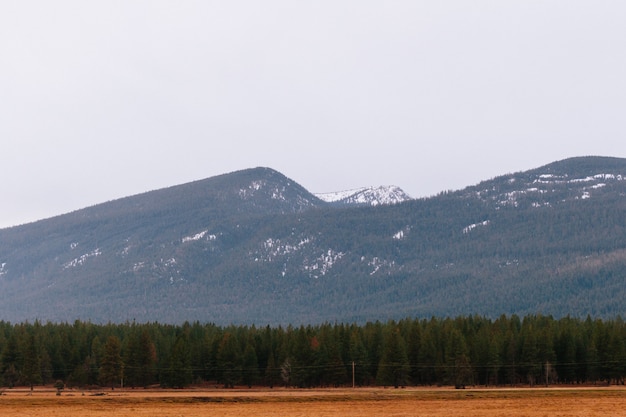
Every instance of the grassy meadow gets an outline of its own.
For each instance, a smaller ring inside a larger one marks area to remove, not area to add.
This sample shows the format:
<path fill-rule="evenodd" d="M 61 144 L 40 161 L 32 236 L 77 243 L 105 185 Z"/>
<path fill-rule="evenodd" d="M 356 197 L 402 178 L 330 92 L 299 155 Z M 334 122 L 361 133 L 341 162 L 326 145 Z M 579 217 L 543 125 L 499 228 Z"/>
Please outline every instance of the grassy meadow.
<path fill-rule="evenodd" d="M 466 416 L 470 417 L 521 416 L 537 417 L 542 416 L 626 416 L 626 390 L 622 387 L 604 387 L 600 388 L 477 389 L 455 390 L 446 388 L 436 389 L 413 388 L 401 389 L 368 388 L 360 389 L 325 389 L 302 390 L 297 389 L 171 390 L 146 390 L 142 389 L 88 392 L 78 391 L 65 391 L 58 397 L 53 389 L 37 389 L 31 395 L 27 389 L 4 390 L 0 399 L 0 413 L 3 417 L 20 416 L 40 416 L 91 417 L 115 415 L 119 417 L 168 416 L 295 416 L 310 417 L 327 416 L 364 417 L 385 415 L 390 416 Z"/>

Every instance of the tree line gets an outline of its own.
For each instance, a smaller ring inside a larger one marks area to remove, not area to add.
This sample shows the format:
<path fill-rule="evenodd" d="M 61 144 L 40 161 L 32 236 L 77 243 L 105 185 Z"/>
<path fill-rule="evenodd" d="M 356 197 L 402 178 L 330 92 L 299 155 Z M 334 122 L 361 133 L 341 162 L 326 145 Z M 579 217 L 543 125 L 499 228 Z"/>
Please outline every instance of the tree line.
<path fill-rule="evenodd" d="M 325 324 L 294 327 L 219 326 L 197 322 L 174 325 L 150 323 L 97 324 L 79 321 L 72 323 L 11 323 L 0 321 L 0 385 L 7 387 L 62 383 L 71 387 L 146 387 L 156 385 L 179 389 L 194 384 L 207 384 L 226 387 L 247 386 L 335 387 L 380 385 L 397 387 L 411 385 L 452 385 L 460 388 L 469 385 L 503 386 L 599 383 L 623 384 L 626 373 L 626 325 L 620 317 L 608 320 L 535 315 L 523 317 L 504 315 L 496 319 L 477 316 L 450 318 L 411 319 L 361 324 Z"/>

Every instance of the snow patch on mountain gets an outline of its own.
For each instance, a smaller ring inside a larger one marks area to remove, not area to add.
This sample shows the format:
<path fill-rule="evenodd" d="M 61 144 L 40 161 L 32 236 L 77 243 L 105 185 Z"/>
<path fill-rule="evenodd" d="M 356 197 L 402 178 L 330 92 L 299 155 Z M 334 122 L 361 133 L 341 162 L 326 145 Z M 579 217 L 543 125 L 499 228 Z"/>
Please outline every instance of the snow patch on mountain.
<path fill-rule="evenodd" d="M 384 267 L 389 274 L 396 265 L 395 261 L 389 261 L 378 257 L 374 257 L 369 261 L 365 256 L 361 257 L 361 262 L 366 262 L 368 267 L 372 268 L 369 275 L 372 276 L 380 272 Z"/>
<path fill-rule="evenodd" d="M 400 240 L 404 239 L 404 232 L 405 231 L 401 230 L 400 231 L 395 234 L 394 234 L 392 238 L 395 240 Z"/>
<path fill-rule="evenodd" d="M 254 261 L 257 262 L 263 261 L 264 262 L 271 262 L 277 258 L 292 254 L 299 251 L 305 247 L 311 242 L 311 238 L 305 237 L 294 243 L 287 243 L 283 242 L 279 239 L 268 238 L 263 242 L 263 246 L 261 250 L 251 255 L 255 256 Z"/>
<path fill-rule="evenodd" d="M 475 195 L 484 201 L 494 201 L 498 207 L 518 207 L 522 201 L 533 207 L 551 207 L 550 201 L 555 201 L 559 197 L 561 201 L 576 200 L 584 200 L 593 198 L 594 193 L 617 182 L 624 181 L 625 175 L 613 173 L 602 173 L 578 177 L 574 177 L 564 174 L 540 173 L 529 178 L 521 176 L 516 178 L 514 173 L 506 182 L 506 186 L 495 185 L 476 191 Z"/>
<path fill-rule="evenodd" d="M 402 229 L 395 233 L 392 237 L 395 240 L 401 240 L 405 239 L 411 228 L 409 227 L 411 226 L 406 226 L 406 227 Z"/>
<path fill-rule="evenodd" d="M 79 266 L 84 264 L 89 258 L 96 257 L 102 254 L 101 250 L 98 248 L 94 250 L 93 251 L 83 255 L 68 262 L 63 265 L 63 269 L 67 269 Z"/>
<path fill-rule="evenodd" d="M 183 237 L 182 239 L 182 243 L 185 243 L 194 241 L 198 241 L 202 239 L 206 236 L 207 240 L 211 241 L 217 239 L 217 235 L 211 234 L 207 236 L 208 230 L 204 230 L 204 231 L 198 233 L 192 236 Z"/>
<path fill-rule="evenodd" d="M 272 186 L 265 180 L 254 180 L 249 184 L 247 188 L 241 188 L 238 193 L 239 197 L 243 199 L 248 199 L 254 196 L 257 192 L 261 191 L 265 192 L 274 200 L 286 201 L 287 199 L 285 193 L 287 190 L 287 186 L 280 186 L 276 185 L 271 189 L 267 190 L 267 188 Z"/>
<path fill-rule="evenodd" d="M 266 183 L 266 181 L 262 180 L 252 180 L 249 185 L 245 188 L 240 189 L 238 194 L 242 199 L 246 199 L 251 197 L 255 195 L 255 193 L 259 191 L 265 187 Z"/>
<path fill-rule="evenodd" d="M 413 199 L 401 189 L 396 186 L 380 186 L 376 187 L 366 187 L 355 189 L 336 192 L 314 194 L 323 201 L 330 203 L 339 203 L 353 205 L 366 205 L 373 206 L 395 204 Z"/>
<path fill-rule="evenodd" d="M 482 222 L 472 224 L 464 228 L 463 229 L 463 234 L 467 234 L 478 227 L 482 227 L 486 226 L 490 224 L 490 222 L 491 221 L 487 220 Z"/>
<path fill-rule="evenodd" d="M 327 251 L 317 258 L 310 263 L 304 266 L 305 271 L 307 271 L 311 277 L 316 279 L 327 274 L 331 269 L 337 261 L 338 261 L 345 255 L 343 252 L 339 252 L 332 249 L 328 249 Z"/>

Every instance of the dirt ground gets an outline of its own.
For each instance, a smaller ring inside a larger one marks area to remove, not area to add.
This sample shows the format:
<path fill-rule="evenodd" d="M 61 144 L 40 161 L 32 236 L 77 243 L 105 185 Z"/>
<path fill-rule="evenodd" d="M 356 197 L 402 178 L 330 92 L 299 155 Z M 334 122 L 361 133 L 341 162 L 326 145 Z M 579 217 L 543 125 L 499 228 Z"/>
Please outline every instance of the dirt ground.
<path fill-rule="evenodd" d="M 473 417 L 518 416 L 547 417 L 582 416 L 587 417 L 626 416 L 626 390 L 622 387 L 606 387 L 600 388 L 496 389 L 492 390 L 482 389 L 454 390 L 450 389 L 347 389 L 313 390 L 280 389 L 270 390 L 131 390 L 99 391 L 65 391 L 58 397 L 53 389 L 36 389 L 32 395 L 26 389 L 4 390 L 0 398 L 0 415 L 4 417 L 21 416 L 52 416 L 75 417 L 117 416 L 122 417 L 187 416 L 269 416 L 297 416 L 306 417 L 329 416 L 361 417 L 378 416 L 464 416 Z"/>

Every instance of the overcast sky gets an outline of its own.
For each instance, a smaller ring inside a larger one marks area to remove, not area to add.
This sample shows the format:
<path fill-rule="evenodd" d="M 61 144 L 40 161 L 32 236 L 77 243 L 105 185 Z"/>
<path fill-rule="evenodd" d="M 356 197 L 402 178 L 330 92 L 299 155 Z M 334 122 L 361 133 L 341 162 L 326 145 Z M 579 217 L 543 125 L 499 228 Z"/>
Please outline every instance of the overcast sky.
<path fill-rule="evenodd" d="M 398 185 L 415 198 L 450 189 L 458 189 L 498 175 L 533 168 L 571 156 L 594 155 L 626 157 L 626 2 L 620 0 L 428 1 L 269 1 L 113 1 L 49 1 L 5 0 L 0 3 L 0 227 L 37 220 L 120 197 L 256 166 L 273 167 L 313 192 L 327 192 L 373 185 Z"/>

